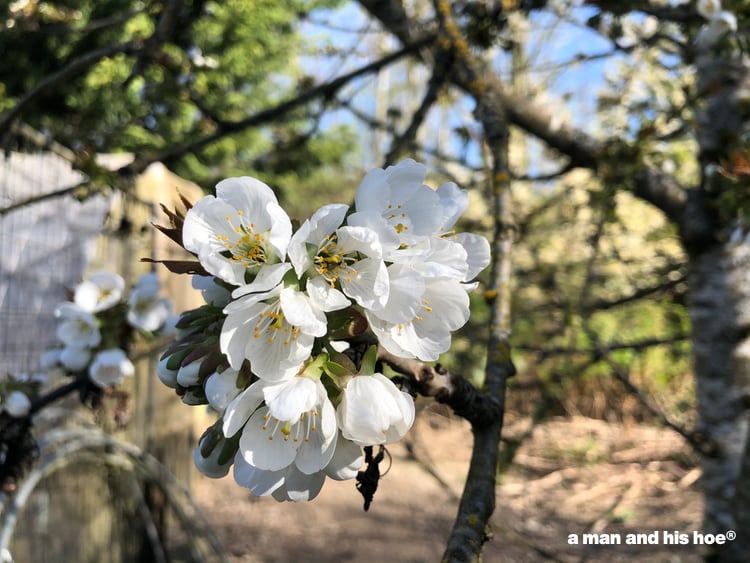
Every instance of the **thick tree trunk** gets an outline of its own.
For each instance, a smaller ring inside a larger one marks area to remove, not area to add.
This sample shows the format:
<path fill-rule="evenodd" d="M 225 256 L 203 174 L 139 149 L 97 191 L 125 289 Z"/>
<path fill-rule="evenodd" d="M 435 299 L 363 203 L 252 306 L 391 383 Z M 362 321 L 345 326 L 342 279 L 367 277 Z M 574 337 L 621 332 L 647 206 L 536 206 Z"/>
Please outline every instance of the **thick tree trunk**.
<path fill-rule="evenodd" d="M 697 138 L 700 148 L 699 160 L 703 172 L 702 185 L 694 194 L 683 220 L 683 237 L 690 254 L 690 307 L 694 352 L 694 366 L 697 383 L 699 427 L 715 447 L 703 455 L 702 462 L 705 503 L 704 532 L 716 534 L 734 532 L 737 536 L 724 544 L 709 548 L 708 559 L 729 562 L 747 561 L 750 549 L 750 452 L 747 448 L 750 387 L 750 244 L 733 244 L 729 235 L 732 230 L 747 231 L 747 219 L 739 204 L 743 187 L 735 181 L 728 181 L 715 172 L 718 165 L 731 162 L 747 150 L 747 136 L 750 132 L 750 60 L 736 45 L 736 38 L 730 33 L 715 45 L 697 48 L 695 61 L 698 93 L 702 101 L 696 113 Z"/>
<path fill-rule="evenodd" d="M 750 392 L 750 245 L 744 244 L 732 245 L 727 243 L 713 245 L 691 256 L 689 310 L 692 323 L 694 358 L 698 404 L 698 430 L 705 435 L 706 450 L 702 456 L 703 484 L 705 495 L 705 511 L 704 532 L 713 534 L 734 532 L 738 535 L 727 547 L 713 552 L 722 561 L 744 561 L 750 551 L 750 538 L 747 533 L 750 505 L 733 502 L 738 489 L 748 429 L 747 401 Z"/>

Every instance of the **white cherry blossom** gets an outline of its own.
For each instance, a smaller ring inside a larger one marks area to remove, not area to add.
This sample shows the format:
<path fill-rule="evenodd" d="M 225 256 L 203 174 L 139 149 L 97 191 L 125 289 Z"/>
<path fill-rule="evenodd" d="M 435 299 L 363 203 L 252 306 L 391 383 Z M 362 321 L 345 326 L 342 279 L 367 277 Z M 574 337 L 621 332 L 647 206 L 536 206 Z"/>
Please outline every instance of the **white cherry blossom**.
<path fill-rule="evenodd" d="M 451 332 L 461 327 L 468 321 L 470 312 L 468 296 L 462 283 L 452 278 L 424 278 L 420 279 L 411 269 L 401 265 L 392 265 L 389 269 L 392 282 L 389 302 L 384 309 L 377 311 L 364 311 L 370 326 L 380 342 L 389 352 L 402 357 L 411 358 L 416 357 L 423 361 L 436 361 L 440 355 L 449 349 L 451 342 Z M 414 289 L 412 294 L 407 290 L 411 285 Z"/>
<path fill-rule="evenodd" d="M 167 365 L 171 358 L 169 355 L 159 361 L 157 365 L 157 375 L 162 383 L 168 387 L 174 389 L 177 387 L 178 383 L 177 379 L 178 369 L 170 369 Z"/>
<path fill-rule="evenodd" d="M 257 381 L 239 395 L 227 406 L 224 416 L 223 431 L 225 436 L 232 437 L 241 429 L 239 449 L 245 462 L 255 468 L 265 471 L 279 471 L 293 464 L 304 474 L 310 475 L 323 470 L 332 458 L 336 444 L 337 432 L 335 411 L 322 384 L 303 376 L 279 383 L 270 384 L 263 381 Z"/>
<path fill-rule="evenodd" d="M 737 20 L 735 15 L 727 11 L 721 11 L 700 28 L 695 40 L 697 47 L 704 49 L 708 49 L 714 45 L 726 35 L 737 31 Z"/>
<path fill-rule="evenodd" d="M 123 278 L 117 274 L 104 271 L 98 271 L 93 273 L 76 287 L 74 295 L 74 303 L 87 312 L 94 313 L 110 308 L 118 303 L 122 297 L 125 285 Z"/>
<path fill-rule="evenodd" d="M 73 372 L 81 371 L 90 363 L 92 353 L 90 349 L 85 347 L 67 346 L 60 351 L 59 358 L 60 364 L 66 369 Z"/>
<path fill-rule="evenodd" d="M 198 201 L 186 214 L 183 229 L 183 244 L 186 249 L 196 254 L 204 268 L 213 275 L 233 285 L 240 286 L 250 281 L 264 268 L 274 268 L 284 260 L 291 233 L 291 221 L 279 204 L 271 188 L 259 180 L 249 177 L 227 178 L 216 185 L 216 196 L 207 196 Z"/>
<path fill-rule="evenodd" d="M 374 169 L 364 177 L 355 195 L 356 212 L 349 216 L 347 220 L 348 225 L 366 227 L 376 232 L 384 251 L 384 258 L 389 261 L 397 251 L 418 243 L 423 237 L 431 235 L 439 228 L 442 215 L 439 195 L 424 183 L 426 172 L 424 165 L 408 159 L 385 169 Z"/>
<path fill-rule="evenodd" d="M 343 391 L 343 397 L 337 408 L 337 421 L 344 438 L 360 446 L 387 444 L 400 440 L 412 426 L 415 415 L 414 403 L 411 396 L 401 391 L 387 378 L 379 373 L 369 375 L 358 375 L 349 380 Z"/>
<path fill-rule="evenodd" d="M 192 288 L 199 290 L 205 302 L 216 307 L 224 307 L 231 299 L 231 292 L 219 284 L 214 276 L 209 276 L 193 275 L 191 281 Z"/>
<path fill-rule="evenodd" d="M 65 302 L 56 307 L 54 314 L 60 321 L 57 327 L 56 332 L 58 340 L 67 346 L 82 348 L 89 348 L 97 346 L 101 341 L 101 334 L 98 327 L 96 317 L 90 312 L 86 310 L 77 304 L 69 302 Z"/>
<path fill-rule="evenodd" d="M 131 326 L 146 331 L 156 331 L 163 327 L 172 312 L 171 302 L 168 298 L 160 296 L 160 284 L 155 273 L 144 274 L 132 289 L 128 297 L 128 306 L 127 319 Z"/>
<path fill-rule="evenodd" d="M 215 410 L 220 413 L 224 411 L 229 403 L 240 393 L 241 389 L 237 387 L 237 379 L 239 372 L 231 368 L 228 368 L 223 371 L 214 373 L 207 378 L 204 385 L 205 394 L 209 404 Z"/>
<path fill-rule="evenodd" d="M 126 376 L 132 376 L 135 370 L 133 364 L 128 358 L 125 352 L 120 349 L 114 348 L 100 351 L 96 355 L 88 370 L 89 378 L 98 386 L 102 388 L 120 384 Z"/>
<path fill-rule="evenodd" d="M 696 9 L 700 15 L 709 20 L 713 19 L 721 12 L 722 6 L 720 0 L 698 0 L 696 7 Z"/>
<path fill-rule="evenodd" d="M 314 305 L 306 294 L 296 289 L 279 284 L 270 291 L 242 296 L 229 304 L 224 310 L 227 315 L 222 328 L 220 339 L 221 350 L 227 357 L 231 367 L 238 370 L 245 359 L 250 360 L 251 369 L 259 378 L 271 381 L 279 381 L 295 375 L 303 363 L 310 355 L 315 337 L 324 336 L 327 330 L 327 322 L 324 312 Z"/>
<path fill-rule="evenodd" d="M 224 439 L 220 440 L 214 447 L 208 457 L 203 457 L 201 450 L 208 438 L 206 435 L 200 439 L 198 447 L 193 450 L 192 454 L 195 466 L 201 473 L 210 478 L 218 479 L 227 475 L 233 463 L 233 457 L 223 464 L 219 463 L 219 458 L 222 452 L 222 447 L 225 441 Z"/>
<path fill-rule="evenodd" d="M 347 480 L 355 477 L 363 462 L 363 456 L 360 447 L 342 437 L 339 432 L 334 454 L 324 469 L 307 475 L 293 464 L 281 470 L 272 471 L 259 469 L 248 463 L 240 452 L 236 455 L 234 465 L 234 478 L 239 485 L 248 488 L 255 496 L 266 496 L 271 495 L 278 501 L 286 501 L 301 502 L 313 500 L 319 493 L 327 477 L 337 480 Z"/>
<path fill-rule="evenodd" d="M 306 275 L 311 276 L 309 293 L 312 298 L 320 297 L 322 306 L 327 306 L 327 310 L 341 309 L 349 305 L 348 296 L 363 307 L 371 309 L 381 308 L 387 300 L 388 280 L 386 266 L 383 260 L 383 250 L 376 232 L 366 227 L 340 226 L 348 207 L 336 204 L 322 207 L 307 220 L 293 236 L 289 248 L 289 256 L 299 277 Z"/>

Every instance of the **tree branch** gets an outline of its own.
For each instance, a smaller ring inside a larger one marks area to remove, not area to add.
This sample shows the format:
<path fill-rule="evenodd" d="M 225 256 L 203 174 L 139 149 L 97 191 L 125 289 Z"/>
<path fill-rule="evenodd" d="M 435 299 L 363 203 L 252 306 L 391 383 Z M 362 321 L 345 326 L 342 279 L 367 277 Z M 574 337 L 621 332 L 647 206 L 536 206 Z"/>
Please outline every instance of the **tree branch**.
<path fill-rule="evenodd" d="M 87 53 L 75 59 L 62 69 L 47 76 L 41 80 L 9 110 L 0 117 L 0 146 L 5 146 L 7 134 L 14 120 L 22 111 L 25 107 L 45 91 L 73 78 L 102 59 L 123 53 L 128 54 L 134 54 L 139 48 L 139 43 L 131 41 L 123 44 L 109 45 Z"/>
<path fill-rule="evenodd" d="M 91 184 L 90 180 L 85 180 L 80 183 L 50 192 L 30 197 L 16 202 L 0 209 L 0 217 L 18 209 L 47 200 L 72 194 L 76 194 L 83 198 L 91 192 Z"/>
<path fill-rule="evenodd" d="M 150 164 L 156 161 L 166 162 L 194 152 L 219 140 L 230 134 L 244 130 L 251 127 L 277 121 L 283 116 L 295 109 L 317 99 L 332 99 L 338 91 L 355 79 L 373 73 L 413 52 L 427 44 L 430 39 L 428 38 L 411 44 L 380 59 L 341 76 L 331 81 L 312 88 L 275 106 L 258 112 L 239 121 L 227 122 L 218 127 L 217 131 L 200 139 L 170 148 L 164 151 L 139 158 L 118 171 L 123 174 L 139 174 Z"/>
<path fill-rule="evenodd" d="M 426 92 L 418 109 L 414 112 L 411 122 L 404 132 L 398 137 L 394 141 L 385 159 L 385 165 L 387 166 L 394 163 L 407 148 L 409 145 L 413 144 L 419 128 L 426 117 L 430 109 L 437 100 L 439 92 L 447 77 L 445 68 L 441 65 L 436 65 L 431 76 Z"/>
<path fill-rule="evenodd" d="M 517 92 L 510 88 L 493 73 L 485 71 L 483 62 L 470 53 L 466 53 L 460 64 L 454 65 L 451 80 L 470 95 L 474 96 L 479 85 L 484 91 L 490 91 L 505 112 L 508 123 L 517 126 L 543 141 L 549 146 L 569 158 L 571 165 L 597 170 L 601 162 L 606 160 L 608 148 L 617 144 L 612 142 L 605 143 L 570 125 L 560 123 L 553 107 L 536 103 L 525 93 Z M 688 197 L 687 190 L 673 177 L 662 172 L 643 162 L 636 162 L 637 173 L 631 188 L 635 195 L 662 210 L 668 218 L 681 225 Z M 412 26 L 400 0 L 360 0 L 360 4 L 403 42 L 407 43 L 425 35 L 425 31 Z"/>

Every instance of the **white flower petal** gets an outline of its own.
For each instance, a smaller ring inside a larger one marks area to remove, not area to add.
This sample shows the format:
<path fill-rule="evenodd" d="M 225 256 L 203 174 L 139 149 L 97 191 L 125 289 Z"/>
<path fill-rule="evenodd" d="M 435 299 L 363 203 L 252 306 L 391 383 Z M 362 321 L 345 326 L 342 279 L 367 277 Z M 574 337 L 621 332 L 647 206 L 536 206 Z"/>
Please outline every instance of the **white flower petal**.
<path fill-rule="evenodd" d="M 412 268 L 398 264 L 394 264 L 388 267 L 389 280 L 388 301 L 383 308 L 367 311 L 383 320 L 393 323 L 405 323 L 415 318 L 422 307 L 422 297 L 425 287 L 424 278 Z"/>
<path fill-rule="evenodd" d="M 261 181 L 252 177 L 244 176 L 224 179 L 216 184 L 216 197 L 225 202 L 236 211 L 239 210 L 246 214 L 248 222 L 252 222 L 258 231 L 265 231 L 270 229 L 272 225 L 271 219 L 266 212 L 266 208 L 269 203 L 279 203 L 272 189 Z"/>
<path fill-rule="evenodd" d="M 92 313 L 107 309 L 118 303 L 122 296 L 124 289 L 124 279 L 117 274 L 104 271 L 98 271 L 91 274 L 89 277 L 76 287 L 74 298 L 74 302 L 83 309 Z"/>
<path fill-rule="evenodd" d="M 239 444 L 239 451 L 241 451 L 246 462 L 260 469 L 273 471 L 282 469 L 290 465 L 296 457 L 298 444 L 284 435 L 276 426 L 284 424 L 268 417 L 268 407 L 262 407 L 250 416 L 242 432 Z"/>
<path fill-rule="evenodd" d="M 284 484 L 286 469 L 274 471 L 261 470 L 251 465 L 244 460 L 241 451 L 235 456 L 233 476 L 236 482 L 241 486 L 249 489 L 255 496 L 266 496 L 271 494 Z"/>
<path fill-rule="evenodd" d="M 291 288 L 284 288 L 279 297 L 282 310 L 285 318 L 289 324 L 313 336 L 324 336 L 327 331 L 327 322 L 324 312 L 313 306 L 309 298 L 306 294 Z"/>
<path fill-rule="evenodd" d="M 325 480 L 325 474 L 322 470 L 308 475 L 296 469 L 294 465 L 287 470 L 283 489 L 286 494 L 286 498 L 294 502 L 306 502 L 315 498 L 321 490 Z"/>
<path fill-rule="evenodd" d="M 252 335 L 252 327 L 255 321 L 255 317 L 262 312 L 266 311 L 267 305 L 260 303 L 251 303 L 251 305 L 240 311 L 235 314 L 229 313 L 223 322 L 220 338 L 220 346 L 221 352 L 225 354 L 232 368 L 236 370 L 240 369 L 246 357 L 245 352 L 247 344 L 247 335 Z"/>
<path fill-rule="evenodd" d="M 9 392 L 2 406 L 7 413 L 12 417 L 20 418 L 28 415 L 31 409 L 31 402 L 28 396 L 24 393 L 17 390 Z"/>
<path fill-rule="evenodd" d="M 245 424 L 254 411 L 259 407 L 263 400 L 262 386 L 256 382 L 242 392 L 229 403 L 226 408 L 223 417 L 223 423 L 222 430 L 224 435 L 229 438 L 233 437 Z"/>
<path fill-rule="evenodd" d="M 482 236 L 469 233 L 460 233 L 456 235 L 456 242 L 462 246 L 465 250 L 467 255 L 467 271 L 464 277 L 459 281 L 470 281 L 489 265 L 490 261 L 490 245 L 486 238 Z"/>
<path fill-rule="evenodd" d="M 319 406 L 315 430 L 310 432 L 309 437 L 301 442 L 295 461 L 296 467 L 304 473 L 309 474 L 323 470 L 331 460 L 335 452 L 337 431 L 335 410 L 326 395 Z"/>
<path fill-rule="evenodd" d="M 376 168 L 368 172 L 362 180 L 355 194 L 355 205 L 357 210 L 361 210 L 380 209 L 384 195 L 384 191 L 389 191 L 387 182 L 388 176 L 383 169 Z M 389 197 L 391 193 L 386 193 L 384 197 Z"/>
<path fill-rule="evenodd" d="M 308 244 L 318 248 L 327 236 L 331 234 L 341 225 L 348 210 L 348 206 L 343 204 L 331 204 L 322 207 L 315 212 L 310 219 L 306 220 L 293 236 L 289 246 L 289 257 L 299 277 L 313 264 L 308 248 Z"/>
<path fill-rule="evenodd" d="M 329 282 L 324 279 L 321 275 L 316 277 L 309 278 L 306 285 L 306 289 L 313 306 L 325 312 L 329 312 L 343 309 L 349 306 L 351 302 L 342 292 L 335 288 L 331 287 Z"/>
<path fill-rule="evenodd" d="M 304 413 L 312 409 L 317 399 L 317 390 L 315 382 L 306 377 L 294 377 L 289 380 L 276 384 L 264 386 L 263 392 L 266 404 L 269 408 L 270 415 L 279 420 L 297 422 Z"/>
<path fill-rule="evenodd" d="M 451 229 L 459 218 L 466 210 L 469 204 L 468 192 L 464 190 L 459 189 L 456 184 L 451 181 L 440 186 L 436 191 L 440 199 L 440 204 L 443 211 L 442 219 L 440 223 L 440 229 L 445 232 Z"/>
<path fill-rule="evenodd" d="M 271 189 L 255 178 L 243 177 L 225 179 L 217 185 L 217 196 L 207 196 L 198 201 L 186 214 L 182 232 L 184 248 L 196 254 L 204 268 L 213 275 L 233 285 L 240 286 L 253 279 L 263 268 L 283 260 L 291 234 L 291 221 L 279 205 Z"/>
<path fill-rule="evenodd" d="M 168 369 L 167 364 L 171 357 L 172 356 L 168 356 L 160 360 L 157 365 L 157 375 L 162 383 L 168 387 L 174 389 L 178 386 L 177 377 L 178 370 Z"/>
<path fill-rule="evenodd" d="M 88 365 L 91 358 L 91 351 L 87 348 L 81 348 L 74 346 L 67 346 L 61 350 L 59 358 L 61 364 L 67 369 L 74 372 L 82 370 Z"/>
<path fill-rule="evenodd" d="M 205 382 L 204 388 L 207 399 L 212 408 L 219 412 L 223 412 L 232 400 L 241 392 L 237 385 L 237 381 L 238 371 L 230 367 L 219 373 L 215 373 L 209 376 Z"/>
<path fill-rule="evenodd" d="M 336 480 L 347 480 L 355 477 L 362 466 L 364 458 L 361 447 L 346 439 L 339 433 L 334 454 L 331 460 L 325 468 L 325 472 L 327 476 Z"/>
<path fill-rule="evenodd" d="M 204 458 L 201 453 L 201 449 L 204 439 L 199 442 L 199 447 L 193 449 L 192 454 L 194 463 L 197 469 L 203 474 L 210 478 L 218 479 L 227 475 L 232 465 L 233 461 L 231 458 L 226 464 L 218 464 L 218 458 L 222 450 L 223 440 L 215 446 L 208 458 Z"/>
<path fill-rule="evenodd" d="M 135 370 L 133 364 L 128 358 L 125 352 L 120 349 L 114 348 L 100 351 L 96 355 L 88 370 L 90 380 L 100 387 L 106 387 L 120 384 L 125 377 L 134 375 Z"/>
<path fill-rule="evenodd" d="M 412 319 L 397 323 L 391 323 L 380 318 L 373 312 L 365 311 L 370 326 L 380 342 L 391 353 L 404 357 L 417 357 L 424 361 L 436 361 L 440 354 L 448 350 L 451 340 L 451 331 L 458 329 L 466 323 L 469 317 L 469 300 L 463 285 L 456 280 L 447 278 L 427 278 L 420 305 Z"/>
<path fill-rule="evenodd" d="M 231 295 L 229 291 L 218 283 L 215 277 L 209 276 L 193 275 L 191 279 L 191 284 L 194 289 L 200 290 L 203 298 L 206 303 L 217 307 L 224 307 L 230 300 Z"/>
<path fill-rule="evenodd" d="M 232 297 L 236 299 L 247 294 L 268 292 L 278 285 L 282 280 L 285 274 L 292 268 L 291 264 L 284 262 L 265 266 L 259 271 L 257 275 L 251 283 L 242 285 L 232 292 Z"/>
<path fill-rule="evenodd" d="M 177 383 L 183 387 L 188 387 L 200 384 L 199 372 L 201 367 L 201 361 L 195 361 L 186 365 L 180 366 L 177 372 Z"/>
<path fill-rule="evenodd" d="M 389 443 L 401 439 L 411 426 L 414 419 L 414 408 L 412 398 L 405 399 L 392 382 L 380 374 L 357 376 L 350 380 L 344 389 L 344 395 L 337 409 L 337 420 L 343 437 L 361 446 Z"/>

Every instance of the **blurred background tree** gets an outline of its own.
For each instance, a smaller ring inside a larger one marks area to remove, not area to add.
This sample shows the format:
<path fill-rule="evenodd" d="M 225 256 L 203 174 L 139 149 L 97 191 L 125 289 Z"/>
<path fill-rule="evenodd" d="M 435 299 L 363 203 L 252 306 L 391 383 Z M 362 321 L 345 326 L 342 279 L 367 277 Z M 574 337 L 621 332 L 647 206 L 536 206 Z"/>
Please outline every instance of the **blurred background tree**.
<path fill-rule="evenodd" d="M 23 1 L 6 4 L 4 30 L 0 33 L 2 109 L 7 110 L 23 105 L 24 122 L 59 143 L 83 155 L 118 152 L 153 155 L 168 152 L 186 143 L 231 128 L 236 121 L 294 95 L 304 77 L 303 58 L 311 54 L 295 25 L 310 11 L 336 2 L 275 2 L 266 0 L 215 2 L 84 1 L 68 2 Z M 317 125 L 319 111 L 308 106 L 283 114 L 269 128 L 243 128 L 205 147 L 172 156 L 160 154 L 160 159 L 178 173 L 208 187 L 220 178 L 252 171 L 265 178 L 306 178 L 312 171 L 340 159 L 352 139 L 345 127 L 330 127 L 323 133 Z"/>
<path fill-rule="evenodd" d="M 20 123 L 75 151 L 78 167 L 90 172 L 90 156 L 100 152 L 131 151 L 136 160 L 118 171 L 125 179 L 157 160 L 208 189 L 221 176 L 257 174 L 279 189 L 282 203 L 301 219 L 325 200 L 350 201 L 362 170 L 410 156 L 428 164 L 433 185 L 450 179 L 471 191 L 471 207 L 464 228 L 491 236 L 497 222 L 491 207 L 495 179 L 480 107 L 510 130 L 511 219 L 514 242 L 512 297 L 514 360 L 520 373 L 508 390 L 508 412 L 539 420 L 552 414 L 581 414 L 604 418 L 654 421 L 681 433 L 701 457 L 706 495 L 705 531 L 749 528 L 750 517 L 750 448 L 746 447 L 750 367 L 748 352 L 750 231 L 749 71 L 747 34 L 750 1 L 725 0 L 722 7 L 736 18 L 736 27 L 706 43 L 708 23 L 695 2 L 530 0 L 436 2 L 391 0 L 273 2 L 269 1 L 55 2 L 19 0 L 8 5 L 0 43 L 1 133 L 5 150 L 22 147 L 29 137 L 18 134 Z M 443 362 L 478 384 L 482 384 L 489 305 L 479 291 L 473 295 L 474 315 Z M 718 556 L 741 561 L 746 537 Z M 506 439 L 507 462 L 523 435 Z"/>

